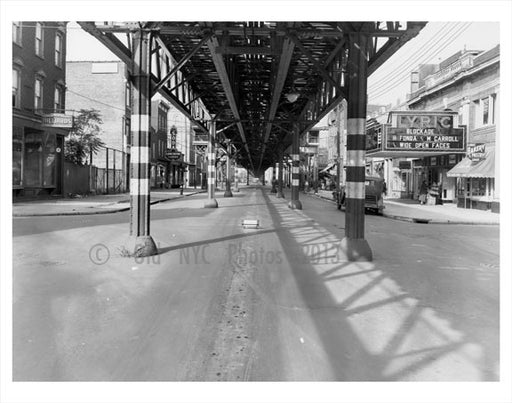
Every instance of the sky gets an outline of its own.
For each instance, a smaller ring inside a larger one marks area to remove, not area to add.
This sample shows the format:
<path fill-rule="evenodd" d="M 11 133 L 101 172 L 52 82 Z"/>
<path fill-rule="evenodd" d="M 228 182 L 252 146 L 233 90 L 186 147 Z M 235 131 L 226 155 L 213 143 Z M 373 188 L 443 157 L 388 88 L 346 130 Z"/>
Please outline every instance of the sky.
<path fill-rule="evenodd" d="M 405 101 L 406 94 L 410 92 L 410 71 L 420 64 L 430 63 L 436 64 L 462 49 L 485 51 L 499 44 L 499 22 L 486 22 L 464 21 L 451 22 L 429 22 L 416 37 L 409 41 L 368 79 L 368 100 L 369 104 L 394 105 L 401 101 Z M 89 34 L 82 30 L 76 22 L 71 22 L 68 26 L 68 34 L 67 61 L 90 61 L 117 60 L 116 56 Z"/>

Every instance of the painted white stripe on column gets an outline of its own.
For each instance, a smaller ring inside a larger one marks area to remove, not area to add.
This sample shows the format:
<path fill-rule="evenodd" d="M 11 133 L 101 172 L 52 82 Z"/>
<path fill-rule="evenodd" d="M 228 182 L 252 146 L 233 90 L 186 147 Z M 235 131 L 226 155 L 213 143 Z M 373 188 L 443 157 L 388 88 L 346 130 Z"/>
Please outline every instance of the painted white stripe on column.
<path fill-rule="evenodd" d="M 299 179 L 292 179 L 292 186 L 299 186 Z"/>
<path fill-rule="evenodd" d="M 211 185 L 215 183 L 215 177 L 208 177 L 207 180 L 208 185 Z"/>
<path fill-rule="evenodd" d="M 365 183 L 363 182 L 351 182 L 347 181 L 346 184 L 346 196 L 347 198 L 358 199 L 364 199 L 365 197 Z"/>
<path fill-rule="evenodd" d="M 210 161 L 214 161 L 216 157 L 216 154 L 214 153 L 208 153 L 208 158 Z"/>
<path fill-rule="evenodd" d="M 365 134 L 366 130 L 366 120 L 363 118 L 351 118 L 347 120 L 347 134 Z"/>
<path fill-rule="evenodd" d="M 366 154 L 365 150 L 347 150 L 347 159 L 346 164 L 347 166 L 358 167 L 364 166 L 366 165 L 365 160 L 365 154 Z"/>
<path fill-rule="evenodd" d="M 300 168 L 298 167 L 292 167 L 292 174 L 299 174 L 300 172 Z"/>
<path fill-rule="evenodd" d="M 208 165 L 208 172 L 215 172 L 215 166 L 213 165 Z"/>
<path fill-rule="evenodd" d="M 145 114 L 143 115 L 136 114 L 132 114 L 131 117 L 131 131 L 138 131 L 139 129 L 143 131 L 149 132 L 149 116 Z"/>
<path fill-rule="evenodd" d="M 136 147 L 132 146 L 131 149 L 131 153 L 130 160 L 132 164 L 149 163 L 149 147 Z"/>
<path fill-rule="evenodd" d="M 132 179 L 134 178 L 130 179 L 130 195 L 137 196 L 141 195 L 145 196 L 150 194 L 149 191 L 150 187 L 149 186 L 149 179 Z"/>
<path fill-rule="evenodd" d="M 299 155 L 300 154 L 293 154 L 291 155 L 292 161 L 298 161 L 300 160 Z"/>

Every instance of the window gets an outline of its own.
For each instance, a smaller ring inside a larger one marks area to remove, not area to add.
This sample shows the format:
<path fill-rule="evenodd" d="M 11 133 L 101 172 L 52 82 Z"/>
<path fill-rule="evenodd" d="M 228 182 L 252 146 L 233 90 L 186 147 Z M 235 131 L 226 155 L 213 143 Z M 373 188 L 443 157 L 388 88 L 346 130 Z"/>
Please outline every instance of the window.
<path fill-rule="evenodd" d="M 43 27 L 41 23 L 36 23 L 35 38 L 35 52 L 37 56 L 43 57 L 43 50 L 44 52 L 43 44 L 44 46 L 43 39 Z"/>
<path fill-rule="evenodd" d="M 59 113 L 63 113 L 64 111 L 64 93 L 63 89 L 61 85 L 56 85 L 54 95 L 54 112 Z"/>
<path fill-rule="evenodd" d="M 475 126 L 477 128 L 489 125 L 495 125 L 496 95 L 495 93 L 490 95 L 475 102 Z"/>
<path fill-rule="evenodd" d="M 16 108 L 20 108 L 20 98 L 21 74 L 19 70 L 15 68 L 13 68 L 12 83 L 12 106 Z"/>
<path fill-rule="evenodd" d="M 125 107 L 127 108 L 131 108 L 131 87 L 130 83 L 128 83 L 126 84 L 125 95 Z"/>
<path fill-rule="evenodd" d="M 21 22 L 19 21 L 14 21 L 13 24 L 12 28 L 13 30 L 13 42 L 21 46 L 22 42 L 22 35 Z"/>
<path fill-rule="evenodd" d="M 319 140 L 319 131 L 315 131 L 317 130 L 313 131 L 309 131 L 308 134 L 308 143 L 311 144 L 318 144 Z"/>
<path fill-rule="evenodd" d="M 42 79 L 37 77 L 35 80 L 34 91 L 34 105 L 35 113 L 41 113 L 41 109 L 43 108 L 43 83 Z"/>
<path fill-rule="evenodd" d="M 61 34 L 57 33 L 55 39 L 55 65 L 58 67 L 62 67 L 62 60 L 63 42 L 63 38 Z"/>

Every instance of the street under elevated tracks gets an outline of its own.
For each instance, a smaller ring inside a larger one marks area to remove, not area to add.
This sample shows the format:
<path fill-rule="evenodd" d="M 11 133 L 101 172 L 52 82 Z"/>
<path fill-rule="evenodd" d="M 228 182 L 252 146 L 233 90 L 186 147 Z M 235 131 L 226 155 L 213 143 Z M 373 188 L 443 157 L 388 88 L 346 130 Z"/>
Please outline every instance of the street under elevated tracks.
<path fill-rule="evenodd" d="M 464 381 L 499 379 L 499 228 L 490 226 L 426 225 L 391 220 L 380 216 L 366 214 L 366 237 L 375 255 L 372 262 L 349 262 L 338 247 L 344 234 L 345 215 L 330 202 L 301 195 L 303 210 L 288 209 L 288 199 L 275 198 L 268 187 L 246 187 L 231 198 L 218 198 L 218 209 L 203 209 L 205 194 L 152 206 L 151 230 L 160 254 L 142 258 L 125 257 L 123 247 L 129 221 L 128 212 L 94 216 L 14 218 L 13 380 L 34 381 L 90 380 L 113 381 Z M 242 229 L 241 219 L 254 218 L 260 221 L 260 229 Z"/>

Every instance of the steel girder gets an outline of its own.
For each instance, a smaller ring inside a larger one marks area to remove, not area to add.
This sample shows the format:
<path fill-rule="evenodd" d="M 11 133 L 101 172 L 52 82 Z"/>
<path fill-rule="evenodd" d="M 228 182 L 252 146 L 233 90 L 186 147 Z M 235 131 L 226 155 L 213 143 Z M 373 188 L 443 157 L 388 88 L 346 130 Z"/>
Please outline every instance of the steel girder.
<path fill-rule="evenodd" d="M 82 28 L 98 39 L 131 68 L 132 59 L 130 45 L 126 46 L 116 35 L 120 33 L 130 36 L 137 29 L 151 29 L 153 62 L 151 71 L 153 88 L 190 119 L 196 127 L 205 132 L 213 114 L 219 122 L 234 123 L 225 129 L 224 136 L 239 148 L 238 162 L 253 172 L 261 172 L 275 162 L 275 149 L 290 146 L 293 122 L 298 122 L 301 135 L 305 133 L 349 95 L 345 88 L 348 53 L 348 37 L 355 32 L 362 32 L 371 39 L 368 56 L 368 76 L 372 73 L 406 42 L 418 34 L 426 22 L 399 23 L 394 22 L 158 22 L 99 25 L 89 22 L 80 22 Z M 294 90 L 300 95 L 296 102 L 290 103 L 285 96 Z"/>

